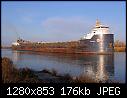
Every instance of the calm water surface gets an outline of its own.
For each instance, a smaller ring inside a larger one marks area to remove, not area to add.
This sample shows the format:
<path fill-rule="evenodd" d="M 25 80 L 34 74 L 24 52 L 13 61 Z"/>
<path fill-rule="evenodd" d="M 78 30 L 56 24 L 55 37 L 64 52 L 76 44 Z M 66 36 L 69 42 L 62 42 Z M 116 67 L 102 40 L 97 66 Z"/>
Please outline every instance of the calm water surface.
<path fill-rule="evenodd" d="M 111 80 L 118 81 L 121 83 L 125 83 L 126 67 L 126 53 L 124 52 L 115 52 L 114 55 L 86 55 L 68 54 L 64 54 L 46 53 L 31 52 L 21 51 L 13 51 L 10 49 L 2 49 L 2 57 L 8 57 L 13 60 L 13 61 L 17 68 L 20 68 L 27 67 L 37 71 L 40 71 L 44 69 L 52 70 L 56 70 L 58 73 L 59 74 L 69 74 L 72 76 L 76 77 L 86 75 L 94 79 L 102 81 Z"/>

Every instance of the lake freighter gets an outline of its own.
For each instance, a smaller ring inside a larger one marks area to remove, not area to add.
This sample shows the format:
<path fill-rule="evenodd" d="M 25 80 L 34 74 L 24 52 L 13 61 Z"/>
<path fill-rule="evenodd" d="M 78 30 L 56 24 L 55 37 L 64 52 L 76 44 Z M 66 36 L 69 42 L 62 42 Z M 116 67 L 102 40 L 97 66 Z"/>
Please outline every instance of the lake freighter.
<path fill-rule="evenodd" d="M 110 34 L 109 27 L 107 26 L 101 25 L 99 21 L 97 19 L 95 27 L 93 28 L 91 32 L 85 35 L 84 37 L 77 41 L 63 42 L 56 42 L 52 43 L 44 42 L 33 42 L 24 40 L 19 38 L 16 42 L 12 43 L 12 48 L 13 50 L 26 51 L 44 52 L 55 53 L 73 53 L 90 54 L 113 54 L 114 48 L 114 36 L 111 32 Z"/>

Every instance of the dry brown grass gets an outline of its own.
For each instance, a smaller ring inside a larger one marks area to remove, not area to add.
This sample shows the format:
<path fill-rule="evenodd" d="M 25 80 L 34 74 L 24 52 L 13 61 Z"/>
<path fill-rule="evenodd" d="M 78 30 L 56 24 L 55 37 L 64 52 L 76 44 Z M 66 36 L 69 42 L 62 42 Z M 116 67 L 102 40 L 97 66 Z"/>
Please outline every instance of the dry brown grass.
<path fill-rule="evenodd" d="M 125 52 L 126 51 L 126 47 L 114 47 L 114 51 L 117 52 Z"/>
<path fill-rule="evenodd" d="M 13 62 L 7 58 L 5 57 L 6 58 L 2 58 L 2 81 L 4 82 L 8 82 L 12 80 L 15 76 L 14 73 L 18 72 L 17 71 L 14 67 Z"/>
<path fill-rule="evenodd" d="M 81 75 L 81 76 L 73 78 L 73 82 L 76 83 L 96 83 L 98 82 L 93 79 L 87 76 L 85 76 Z"/>
<path fill-rule="evenodd" d="M 41 82 L 43 81 L 39 81 L 37 77 L 35 76 L 33 71 L 27 68 L 19 69 L 15 68 L 13 62 L 9 59 L 5 57 L 3 58 L 2 59 L 2 82 L 5 83 L 36 83 Z"/>

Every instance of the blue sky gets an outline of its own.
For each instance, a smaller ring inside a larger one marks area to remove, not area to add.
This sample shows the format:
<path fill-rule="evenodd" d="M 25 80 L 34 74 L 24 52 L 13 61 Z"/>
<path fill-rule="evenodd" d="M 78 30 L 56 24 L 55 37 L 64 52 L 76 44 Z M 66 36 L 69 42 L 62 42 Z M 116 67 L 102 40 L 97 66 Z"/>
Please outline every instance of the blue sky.
<path fill-rule="evenodd" d="M 92 28 L 95 24 L 96 19 L 100 20 L 102 24 L 107 25 L 110 27 L 110 31 L 115 34 L 114 35 L 115 39 L 125 42 L 126 38 L 126 6 L 124 1 L 104 1 L 106 2 L 94 1 L 89 2 L 87 1 L 38 1 L 24 2 L 26 1 L 14 2 L 4 1 L 6 2 L 2 2 L 2 7 L 1 11 L 2 15 L 1 14 L 2 26 L 1 34 L 2 36 L 2 45 L 11 45 L 11 43 L 15 41 L 19 36 L 24 39 L 26 40 L 35 41 L 44 41 L 49 42 L 64 41 L 79 40 L 85 34 L 90 32 Z"/>

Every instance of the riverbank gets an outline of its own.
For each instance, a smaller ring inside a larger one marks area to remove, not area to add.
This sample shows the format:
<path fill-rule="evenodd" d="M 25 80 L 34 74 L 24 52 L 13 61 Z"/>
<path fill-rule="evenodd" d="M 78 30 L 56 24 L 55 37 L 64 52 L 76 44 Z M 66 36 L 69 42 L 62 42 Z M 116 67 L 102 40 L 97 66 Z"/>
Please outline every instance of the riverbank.
<path fill-rule="evenodd" d="M 126 47 L 114 47 L 114 52 L 126 52 Z"/>
<path fill-rule="evenodd" d="M 60 83 L 64 82 L 62 83 L 68 83 L 72 81 L 70 79 L 72 78 L 68 75 L 61 76 L 59 75 L 55 75 L 57 74 L 56 71 L 52 70 L 53 71 L 45 70 L 39 71 L 35 71 L 31 69 L 27 68 L 17 69 L 13 63 L 9 58 L 4 57 L 3 59 L 2 57 L 2 82 L 5 83 Z"/>
<path fill-rule="evenodd" d="M 1 49 L 12 49 L 12 47 L 10 46 L 2 46 Z"/>
<path fill-rule="evenodd" d="M 119 83 L 116 81 L 112 81 L 106 80 L 105 82 L 96 80 L 91 77 L 86 76 L 82 75 L 84 76 L 75 77 L 72 77 L 68 74 L 61 75 L 56 72 L 58 71 L 45 69 L 41 71 L 35 71 L 31 69 L 27 68 L 23 68 L 17 69 L 11 60 L 5 57 L 3 58 L 2 59 L 2 82 L 5 83 L 117 83 L 115 82 Z"/>

